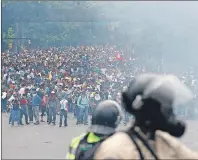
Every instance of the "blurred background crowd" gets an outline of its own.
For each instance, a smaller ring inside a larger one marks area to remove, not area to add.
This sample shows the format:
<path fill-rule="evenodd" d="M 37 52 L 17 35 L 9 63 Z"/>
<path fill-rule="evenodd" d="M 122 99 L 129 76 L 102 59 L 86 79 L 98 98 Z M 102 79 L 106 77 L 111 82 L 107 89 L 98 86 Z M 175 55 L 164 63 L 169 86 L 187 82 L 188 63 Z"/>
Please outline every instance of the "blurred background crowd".
<path fill-rule="evenodd" d="M 76 124 L 82 123 L 87 124 L 88 122 L 88 115 L 91 114 L 95 106 L 100 102 L 107 99 L 115 100 L 120 103 L 120 92 L 131 80 L 136 75 L 152 71 L 159 72 L 161 71 L 154 68 L 150 70 L 143 64 L 137 65 L 138 57 L 126 57 L 123 51 L 117 49 L 116 46 L 84 46 L 72 47 L 71 46 L 58 48 L 55 47 L 46 49 L 30 49 L 24 48 L 19 54 L 15 54 L 8 52 L 2 54 L 2 112 L 6 112 L 9 110 L 19 110 L 18 115 L 20 118 L 19 124 L 22 124 L 22 119 L 24 114 L 26 124 L 32 121 L 35 116 L 35 124 L 39 124 L 39 121 L 44 121 L 43 117 L 46 113 L 47 117 L 48 123 L 55 123 L 56 119 L 56 114 L 60 114 L 62 109 L 65 109 L 65 112 L 72 112 L 77 120 Z M 191 106 L 176 109 L 176 113 L 185 118 L 195 118 L 197 114 L 196 99 L 196 94 Z M 192 71 L 189 71 L 188 75 L 178 75 L 183 81 L 183 82 L 188 84 L 195 93 L 197 93 L 197 84 Z M 66 108 L 61 108 L 61 101 L 66 99 L 67 103 Z M 129 122 L 129 117 L 125 112 L 124 119 L 124 123 Z M 41 110 L 41 120 L 38 114 Z M 10 123 L 12 123 L 12 114 L 10 117 Z M 35 110 L 35 106 L 39 106 L 39 108 Z M 15 112 L 13 118 L 17 118 Z M 19 105 L 15 107 L 15 102 Z M 62 117 L 67 114 L 61 114 Z M 66 121 L 64 125 L 68 125 Z"/>

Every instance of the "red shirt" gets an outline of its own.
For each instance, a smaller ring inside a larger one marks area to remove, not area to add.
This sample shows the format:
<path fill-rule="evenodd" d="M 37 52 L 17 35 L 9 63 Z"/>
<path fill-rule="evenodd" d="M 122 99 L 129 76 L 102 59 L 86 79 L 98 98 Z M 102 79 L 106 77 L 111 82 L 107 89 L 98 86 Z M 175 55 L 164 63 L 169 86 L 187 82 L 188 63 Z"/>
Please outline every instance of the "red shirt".
<path fill-rule="evenodd" d="M 24 98 L 23 97 L 20 101 L 20 102 L 22 105 L 26 105 L 28 103 L 26 99 Z"/>

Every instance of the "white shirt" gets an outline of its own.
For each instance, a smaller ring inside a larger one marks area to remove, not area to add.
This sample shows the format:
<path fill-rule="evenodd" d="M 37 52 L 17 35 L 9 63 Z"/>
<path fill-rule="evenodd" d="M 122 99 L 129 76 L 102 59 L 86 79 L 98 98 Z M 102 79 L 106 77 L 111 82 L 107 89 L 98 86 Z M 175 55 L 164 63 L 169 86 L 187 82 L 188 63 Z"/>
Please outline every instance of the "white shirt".
<path fill-rule="evenodd" d="M 113 77 L 112 75 L 106 75 L 107 79 L 112 81 Z"/>
<path fill-rule="evenodd" d="M 68 111 L 67 105 L 68 107 L 68 101 L 65 99 L 64 99 L 60 101 L 60 109 L 64 109 L 64 110 Z"/>
<path fill-rule="evenodd" d="M 7 81 L 9 83 L 11 80 L 10 76 Z"/>
<path fill-rule="evenodd" d="M 100 85 L 97 85 L 96 89 L 97 88 L 100 92 Z"/>
<path fill-rule="evenodd" d="M 9 100 L 7 101 L 11 102 L 15 99 L 13 95 L 9 98 Z"/>
<path fill-rule="evenodd" d="M 33 79 L 34 77 L 34 73 L 32 71 L 30 75 Z"/>
<path fill-rule="evenodd" d="M 110 99 L 111 101 L 112 97 L 109 93 L 108 98 L 109 101 Z"/>
<path fill-rule="evenodd" d="M 26 76 L 28 77 L 26 78 L 31 79 L 31 76 L 29 75 Z"/>
<path fill-rule="evenodd" d="M 19 92 L 21 95 L 25 94 L 25 88 L 23 86 L 19 91 Z"/>
<path fill-rule="evenodd" d="M 3 79 L 5 82 L 7 74 L 4 74 Z"/>
<path fill-rule="evenodd" d="M 21 77 L 23 77 L 25 73 L 24 71 L 19 71 Z"/>
<path fill-rule="evenodd" d="M 2 99 L 5 99 L 7 95 L 6 91 L 5 93 L 4 91 L 2 94 Z"/>
<path fill-rule="evenodd" d="M 27 87 L 29 90 L 32 89 L 32 86 L 27 86 Z"/>
<path fill-rule="evenodd" d="M 95 100 L 98 101 L 101 99 L 99 94 L 96 94 L 95 96 Z"/>
<path fill-rule="evenodd" d="M 102 68 L 101 71 L 104 75 L 107 69 L 106 68 Z"/>

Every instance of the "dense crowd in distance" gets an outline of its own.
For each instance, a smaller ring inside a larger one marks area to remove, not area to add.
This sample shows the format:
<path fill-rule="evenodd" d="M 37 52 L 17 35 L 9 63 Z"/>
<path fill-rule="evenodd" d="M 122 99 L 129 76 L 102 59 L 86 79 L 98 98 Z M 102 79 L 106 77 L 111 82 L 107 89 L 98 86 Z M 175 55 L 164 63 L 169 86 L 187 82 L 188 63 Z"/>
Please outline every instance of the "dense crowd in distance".
<path fill-rule="evenodd" d="M 133 77 L 144 72 L 148 72 L 146 68 L 143 64 L 136 65 L 136 57 L 125 57 L 125 53 L 123 51 L 119 51 L 115 46 L 87 46 L 71 47 L 40 49 L 24 49 L 18 54 L 6 53 L 2 53 L 2 106 L 2 112 L 5 112 L 9 109 L 11 113 L 10 116 L 10 124 L 15 120 L 20 124 L 23 124 L 22 120 L 24 114 L 26 124 L 32 121 L 34 116 L 36 125 L 44 121 L 43 117 L 47 112 L 47 120 L 49 124 L 56 122 L 56 113 L 60 114 L 61 120 L 65 117 L 64 125 L 67 126 L 67 112 L 73 112 L 77 120 L 76 124 L 88 124 L 88 116 L 93 110 L 96 105 L 103 100 L 108 99 L 115 100 L 120 103 L 120 93 L 123 87 L 129 83 Z M 192 117 L 192 108 L 185 107 L 175 111 L 182 116 L 188 117 Z M 196 86 L 196 81 L 192 78 L 185 78 L 182 74 L 181 78 L 192 86 L 193 90 L 197 93 Z M 129 118 L 128 114 L 125 111 L 124 123 L 128 122 Z M 60 127 L 63 122 L 59 122 Z M 39 113 L 41 110 L 41 119 Z M 193 108 L 197 111 L 196 107 Z"/>

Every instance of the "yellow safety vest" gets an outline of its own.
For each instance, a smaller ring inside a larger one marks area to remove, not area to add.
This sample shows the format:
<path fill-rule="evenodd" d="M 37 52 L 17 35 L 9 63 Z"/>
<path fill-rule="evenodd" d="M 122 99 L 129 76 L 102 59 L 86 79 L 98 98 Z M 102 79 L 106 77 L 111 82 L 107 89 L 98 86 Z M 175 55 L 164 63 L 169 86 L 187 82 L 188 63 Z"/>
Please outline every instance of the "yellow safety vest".
<path fill-rule="evenodd" d="M 71 143 L 69 147 L 69 152 L 67 154 L 66 159 L 75 160 L 76 151 L 79 145 L 81 140 L 88 134 L 87 141 L 89 143 L 95 143 L 100 141 L 101 140 L 100 137 L 97 136 L 92 132 L 88 133 L 84 133 L 79 136 L 74 138 Z"/>

